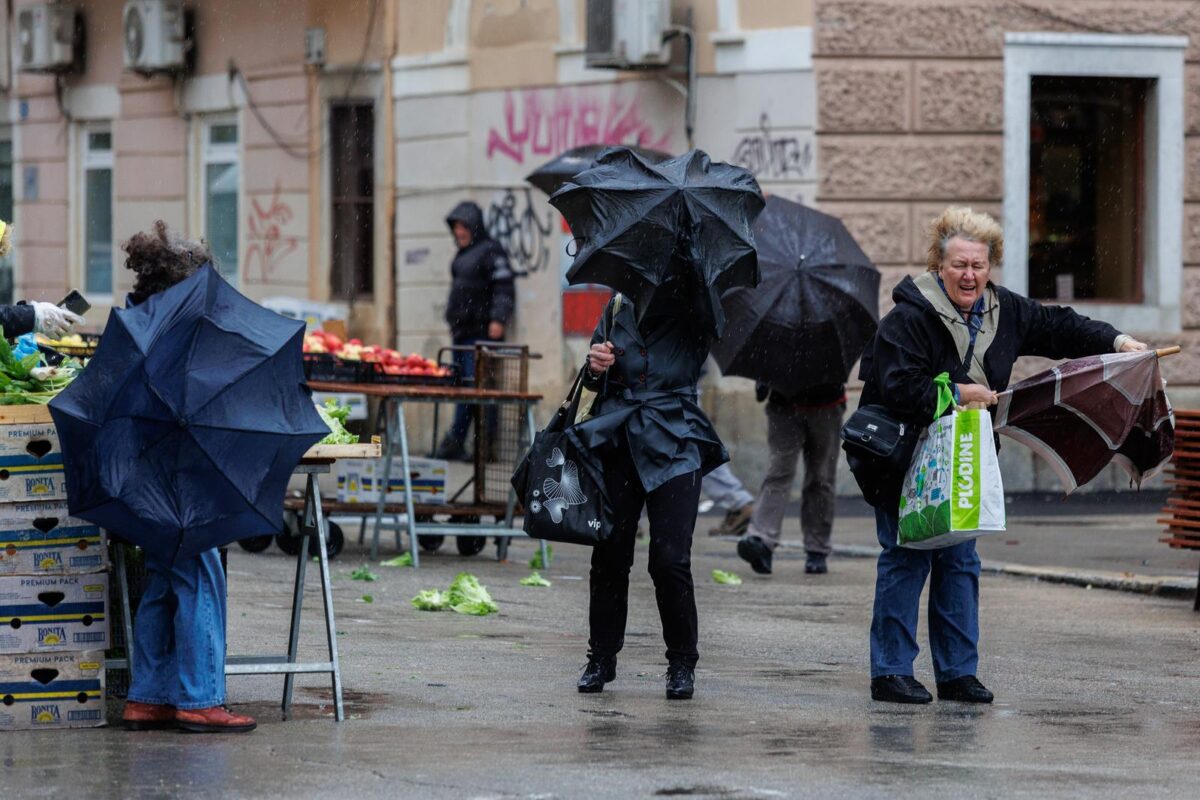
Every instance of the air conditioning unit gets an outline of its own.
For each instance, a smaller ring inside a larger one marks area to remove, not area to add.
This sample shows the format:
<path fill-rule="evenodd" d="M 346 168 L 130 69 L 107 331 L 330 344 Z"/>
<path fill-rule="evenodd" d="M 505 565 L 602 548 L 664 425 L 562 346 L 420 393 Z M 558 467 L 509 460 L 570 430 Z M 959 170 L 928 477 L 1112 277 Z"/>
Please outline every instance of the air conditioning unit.
<path fill-rule="evenodd" d="M 77 44 L 80 33 L 77 23 L 78 12 L 74 2 L 52 2 L 20 6 L 16 12 L 16 62 L 19 70 L 25 72 L 68 72 L 74 65 Z"/>
<path fill-rule="evenodd" d="M 123 18 L 124 48 L 124 64 L 126 69 L 143 74 L 182 71 L 185 67 L 187 41 L 184 6 L 181 0 L 130 0 L 124 5 Z"/>
<path fill-rule="evenodd" d="M 669 65 L 669 50 L 664 44 L 663 35 L 670 22 L 670 0 L 587 0 L 586 7 L 587 26 L 586 35 L 586 66 L 592 68 L 636 69 L 665 67 Z"/>

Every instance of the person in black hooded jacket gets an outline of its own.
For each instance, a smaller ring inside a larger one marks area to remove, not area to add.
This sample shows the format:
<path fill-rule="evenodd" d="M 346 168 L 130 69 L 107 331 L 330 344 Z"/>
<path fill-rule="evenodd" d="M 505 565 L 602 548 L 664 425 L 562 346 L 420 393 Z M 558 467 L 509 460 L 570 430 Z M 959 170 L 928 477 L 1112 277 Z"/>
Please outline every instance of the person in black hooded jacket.
<path fill-rule="evenodd" d="M 989 215 L 951 206 L 932 222 L 926 274 L 904 280 L 894 289 L 895 308 L 884 317 L 861 362 L 862 405 L 883 405 L 904 422 L 924 428 L 934 420 L 937 391 L 933 378 L 946 371 L 951 377 L 956 402 L 995 405 L 998 392 L 1006 390 L 1015 360 L 1026 355 L 1058 359 L 1145 349 L 1144 345 L 1103 322 L 1091 320 L 1066 307 L 1042 305 L 989 282 L 990 266 L 1002 263 L 1002 229 Z M 939 700 L 991 703 L 993 696 L 978 680 L 978 579 L 981 565 L 972 540 L 934 550 L 911 550 L 897 545 L 899 489 L 903 477 L 897 475 L 895 496 L 884 498 L 876 508 L 877 537 L 883 549 L 879 557 L 871 635 L 871 693 L 874 700 L 907 703 L 930 703 L 931 694 L 913 677 L 919 604 L 926 578 L 930 579 L 929 636 Z"/>
<path fill-rule="evenodd" d="M 470 346 L 482 341 L 502 341 L 515 306 L 514 277 L 508 257 L 501 245 L 490 237 L 484 225 L 482 210 L 475 202 L 465 201 L 458 204 L 446 218 L 459 250 L 451 263 L 452 283 L 445 314 L 455 346 Z M 451 426 L 436 452 L 438 458 L 461 460 L 466 457 L 465 442 L 471 419 L 471 405 L 458 405 Z M 474 355 L 471 350 L 455 351 L 454 358 L 461 376 L 472 376 L 474 372 Z"/>

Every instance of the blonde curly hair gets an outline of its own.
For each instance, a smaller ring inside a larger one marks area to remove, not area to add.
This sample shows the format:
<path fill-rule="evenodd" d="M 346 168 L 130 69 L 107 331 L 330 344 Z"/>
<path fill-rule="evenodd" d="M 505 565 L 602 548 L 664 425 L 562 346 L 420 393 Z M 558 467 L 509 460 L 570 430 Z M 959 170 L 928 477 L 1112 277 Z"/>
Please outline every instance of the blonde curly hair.
<path fill-rule="evenodd" d="M 986 244 L 988 248 L 990 267 L 997 267 L 1001 265 L 1003 256 L 1003 231 L 998 222 L 989 214 L 975 211 L 969 207 L 949 206 L 931 221 L 929 228 L 930 241 L 927 256 L 927 271 L 938 272 L 945 257 L 947 245 L 951 238 L 957 237 L 970 241 Z"/>

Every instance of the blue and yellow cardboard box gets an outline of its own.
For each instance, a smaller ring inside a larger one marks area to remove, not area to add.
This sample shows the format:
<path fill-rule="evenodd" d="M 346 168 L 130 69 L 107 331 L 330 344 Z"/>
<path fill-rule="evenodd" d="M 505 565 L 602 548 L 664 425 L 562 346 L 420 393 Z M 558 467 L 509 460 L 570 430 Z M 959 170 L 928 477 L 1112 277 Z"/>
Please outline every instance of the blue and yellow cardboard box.
<path fill-rule="evenodd" d="M 94 727 L 105 723 L 104 677 L 104 653 L 101 649 L 58 653 L 35 653 L 0 656 L 0 731 Z"/>
<path fill-rule="evenodd" d="M 103 530 L 92 523 L 69 516 L 67 503 L 63 500 L 35 503 L 0 503 L 0 575 L 30 575 L 86 573 L 104 570 L 107 566 L 107 549 Z"/>
<path fill-rule="evenodd" d="M 337 483 L 337 501 L 350 503 L 377 503 L 383 480 L 384 460 L 380 459 L 342 459 L 336 463 Z M 446 460 L 412 457 L 410 461 L 413 503 L 441 505 L 446 503 L 447 480 L 449 466 Z M 385 502 L 402 504 L 405 500 L 402 460 L 399 456 L 394 456 L 388 482 L 389 486 Z"/>
<path fill-rule="evenodd" d="M 51 424 L 12 424 L 0 426 L 0 502 L 15 502 L 65 499 L 67 495 L 65 483 L 61 450 L 55 427 Z"/>
<path fill-rule="evenodd" d="M 51 652 L 107 648 L 109 644 L 108 597 L 108 575 L 103 573 L 76 575 L 0 576 L 0 654 Z"/>

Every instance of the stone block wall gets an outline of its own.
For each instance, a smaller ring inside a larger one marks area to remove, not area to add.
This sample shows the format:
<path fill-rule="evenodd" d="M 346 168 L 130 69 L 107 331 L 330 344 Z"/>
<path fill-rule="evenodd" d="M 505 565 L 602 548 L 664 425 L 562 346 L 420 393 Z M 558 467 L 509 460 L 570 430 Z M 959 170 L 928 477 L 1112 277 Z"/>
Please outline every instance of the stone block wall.
<path fill-rule="evenodd" d="M 817 83 L 817 160 L 820 165 L 818 206 L 841 217 L 882 271 L 881 310 L 889 309 L 891 289 L 903 276 L 924 271 L 926 223 L 947 204 L 967 204 L 1000 218 L 1003 199 L 1003 51 L 1006 32 L 1034 31 L 1188 35 L 1186 73 L 1183 333 L 1163 335 L 1187 345 L 1200 336 L 1200 3 L 1186 1 L 1122 3 L 1105 0 L 1053 0 L 1028 3 L 1011 0 L 818 0 L 814 12 L 814 67 Z M 1057 481 L 1025 449 L 1005 441 L 1006 488 L 1013 490 L 1055 490 Z M 1162 363 L 1176 406 L 1193 408 L 1200 397 L 1200 362 L 1186 353 Z M 1089 488 L 1119 489 L 1129 483 L 1111 470 Z M 1026 358 L 1014 369 L 1014 379 L 1031 374 L 1049 363 Z"/>

